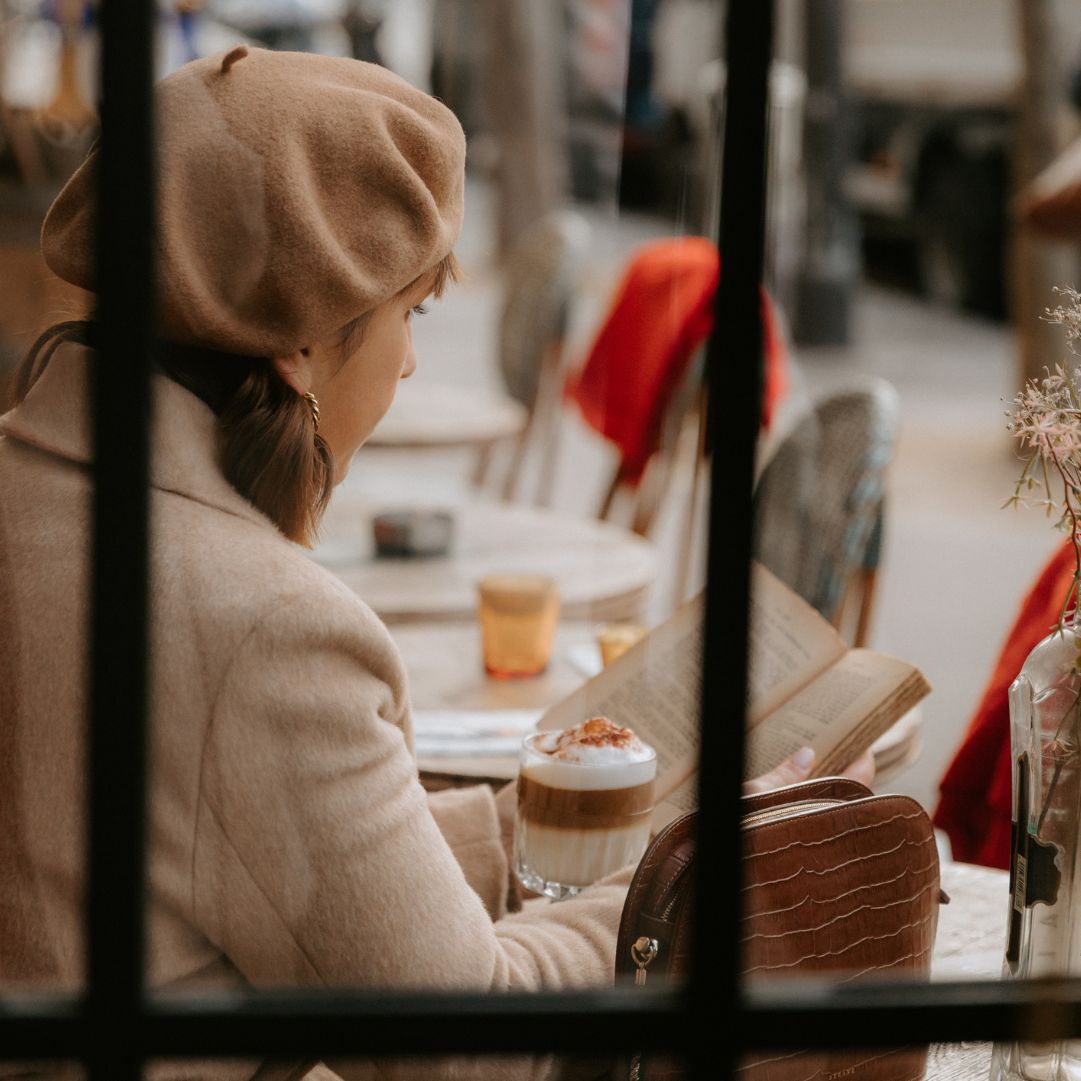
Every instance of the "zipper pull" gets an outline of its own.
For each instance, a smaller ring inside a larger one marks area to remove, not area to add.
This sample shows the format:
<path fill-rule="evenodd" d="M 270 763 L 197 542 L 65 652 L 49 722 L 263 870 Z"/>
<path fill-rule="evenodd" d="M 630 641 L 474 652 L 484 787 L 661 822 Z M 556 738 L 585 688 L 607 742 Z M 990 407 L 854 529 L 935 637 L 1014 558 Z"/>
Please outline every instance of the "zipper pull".
<path fill-rule="evenodd" d="M 631 947 L 631 956 L 637 968 L 635 975 L 635 986 L 642 986 L 646 985 L 648 967 L 659 953 L 659 945 L 656 939 L 643 936 L 635 940 Z"/>

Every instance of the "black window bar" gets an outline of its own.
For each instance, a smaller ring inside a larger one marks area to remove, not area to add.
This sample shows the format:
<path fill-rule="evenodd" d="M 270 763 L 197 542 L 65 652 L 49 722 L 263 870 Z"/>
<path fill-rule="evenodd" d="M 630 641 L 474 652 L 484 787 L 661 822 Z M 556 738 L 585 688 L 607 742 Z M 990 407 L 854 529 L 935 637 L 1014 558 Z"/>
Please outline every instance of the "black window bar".
<path fill-rule="evenodd" d="M 0 1001 L 0 1060 L 78 1058 L 96 1081 L 135 1081 L 149 1057 L 473 1054 L 539 1051 L 587 1054 L 701 1048 L 691 1064 L 702 1079 L 730 1074 L 742 1050 L 897 1045 L 899 1032 L 910 1042 L 1081 1037 L 1081 982 L 1068 980 L 1005 984 L 971 981 L 929 985 L 865 984 L 856 989 L 819 982 L 746 991 L 738 974 L 740 851 L 738 796 L 741 779 L 750 551 L 750 497 L 761 359 L 758 287 L 762 269 L 768 80 L 773 18 L 773 0 L 730 0 L 726 23 L 727 98 L 716 328 L 709 344 L 710 412 L 713 452 L 703 709 L 701 788 L 699 914 L 693 968 L 685 991 L 622 989 L 521 995 L 449 995 L 348 991 L 223 994 L 180 999 L 147 993 L 143 987 L 146 760 L 149 386 L 153 328 L 153 154 L 152 65 L 155 6 L 150 0 L 108 0 L 100 6 L 102 41 L 102 129 L 98 247 L 100 353 L 95 390 L 96 460 L 95 479 L 86 990 L 83 997 L 8 996 Z"/>

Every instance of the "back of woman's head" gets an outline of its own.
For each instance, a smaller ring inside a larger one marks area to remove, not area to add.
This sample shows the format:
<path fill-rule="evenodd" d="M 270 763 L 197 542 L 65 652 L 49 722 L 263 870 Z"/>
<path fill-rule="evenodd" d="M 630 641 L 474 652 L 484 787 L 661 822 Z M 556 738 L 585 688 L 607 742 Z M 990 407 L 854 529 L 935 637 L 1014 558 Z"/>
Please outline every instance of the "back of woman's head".
<path fill-rule="evenodd" d="M 284 535 L 301 544 L 312 545 L 332 490 L 335 464 L 308 401 L 297 394 L 266 358 L 231 357 L 163 342 L 158 363 L 166 374 L 204 400 L 218 416 L 220 462 L 225 476 L 236 489 L 276 524 Z M 364 332 L 373 312 L 367 312 L 339 328 L 336 340 L 340 365 L 348 364 L 364 346 Z M 433 295 L 440 296 L 449 282 L 458 279 L 458 266 L 452 254 L 439 263 L 431 277 Z M 414 287 L 410 282 L 402 292 Z"/>
<path fill-rule="evenodd" d="M 333 487 L 334 463 L 309 404 L 278 373 L 270 358 L 246 357 L 201 347 L 159 340 L 155 360 L 159 370 L 202 400 L 216 414 L 219 462 L 225 476 L 235 489 L 273 522 L 287 538 L 308 547 L 313 544 Z M 52 325 L 32 344 L 15 377 L 15 405 L 23 400 L 64 341 L 94 348 L 97 336 L 93 319 L 82 319 Z M 347 364 L 364 346 L 364 333 L 373 313 L 367 311 L 340 327 L 337 336 L 340 364 Z M 460 272 L 453 254 L 446 255 L 429 275 L 432 294 L 438 297 Z M 411 281 L 401 293 L 415 286 Z"/>
<path fill-rule="evenodd" d="M 433 271 L 436 293 L 457 274 L 451 250 L 462 221 L 465 142 L 459 122 L 445 106 L 376 64 L 300 53 L 277 53 L 240 46 L 228 53 L 192 62 L 158 84 L 157 319 L 161 341 L 159 362 L 165 373 L 203 399 L 217 413 L 222 468 L 233 485 L 295 541 L 310 545 L 333 483 L 333 464 L 308 402 L 278 374 L 271 361 L 338 334 L 344 362 L 362 342 L 365 324 L 375 310 Z M 59 195 L 42 226 L 42 249 L 50 268 L 67 281 L 93 291 L 96 153 L 92 153 Z M 24 395 L 55 348 L 56 334 L 39 339 L 25 363 L 18 387 Z M 58 336 L 82 340 L 93 335 L 72 322 Z"/>

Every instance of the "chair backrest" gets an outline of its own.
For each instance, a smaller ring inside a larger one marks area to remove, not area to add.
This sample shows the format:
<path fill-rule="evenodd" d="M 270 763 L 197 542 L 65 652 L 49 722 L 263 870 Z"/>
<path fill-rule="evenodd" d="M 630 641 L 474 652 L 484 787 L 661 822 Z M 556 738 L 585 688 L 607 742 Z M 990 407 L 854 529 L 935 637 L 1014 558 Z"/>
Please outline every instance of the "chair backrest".
<path fill-rule="evenodd" d="M 578 372 L 568 380 L 567 396 L 575 401 L 584 421 L 615 446 L 620 459 L 599 511 L 599 518 L 607 518 L 618 498 L 625 503 L 625 493 L 635 493 L 634 526 L 637 531 L 647 533 L 658 508 L 659 497 L 668 486 L 686 420 L 693 416 L 701 429 L 703 349 L 713 324 L 713 301 L 720 275 L 720 259 L 715 245 L 705 237 L 683 236 L 650 241 L 634 250 L 592 347 Z M 786 392 L 787 348 L 771 298 L 761 291 L 765 384 L 762 405 L 762 423 L 768 425 L 773 408 Z M 701 438 L 695 469 L 706 449 Z"/>
<path fill-rule="evenodd" d="M 504 287 L 498 330 L 498 357 L 501 374 L 508 394 L 530 410 L 534 407 L 546 366 L 565 335 L 570 304 L 577 283 L 579 267 L 589 244 L 590 227 L 583 217 L 571 211 L 558 211 L 543 218 L 525 232 L 512 249 L 503 273 Z"/>
<path fill-rule="evenodd" d="M 754 501 L 756 558 L 831 621 L 837 622 L 850 579 L 877 559 L 877 539 L 880 535 L 886 469 L 893 455 L 899 412 L 897 391 L 887 382 L 870 378 L 821 399 L 781 445 L 760 478 Z"/>
<path fill-rule="evenodd" d="M 617 448 L 620 462 L 616 483 L 637 485 L 657 447 L 667 409 L 696 349 L 707 338 L 712 322 L 712 302 L 719 276 L 719 258 L 715 244 L 703 237 L 679 236 L 657 239 L 641 245 L 632 252 L 592 344 L 578 370 L 569 377 L 565 394 L 575 403 L 584 422 Z"/>

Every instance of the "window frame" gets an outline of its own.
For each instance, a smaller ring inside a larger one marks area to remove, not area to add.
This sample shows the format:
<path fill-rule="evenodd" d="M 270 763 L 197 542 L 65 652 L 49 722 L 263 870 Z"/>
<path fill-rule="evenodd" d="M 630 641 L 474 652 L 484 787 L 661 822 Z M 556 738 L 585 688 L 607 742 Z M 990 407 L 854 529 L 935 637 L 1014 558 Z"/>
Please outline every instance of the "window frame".
<path fill-rule="evenodd" d="M 592 1054 L 645 1050 L 686 1051 L 695 1076 L 714 1078 L 734 1072 L 738 1055 L 746 1049 L 896 1045 L 899 1031 L 913 1044 L 949 1040 L 1081 1037 L 1081 982 L 1030 983 L 960 982 L 930 985 L 863 984 L 857 989 L 820 982 L 747 990 L 738 973 L 742 725 L 703 725 L 697 911 L 712 915 L 697 922 L 693 969 L 684 990 L 616 988 L 560 993 L 481 995 L 308 991 L 169 997 L 143 989 L 144 949 L 148 553 L 150 362 L 153 344 L 153 41 L 156 6 L 151 0 L 108 0 L 99 7 L 102 36 L 102 137 L 98 259 L 100 350 L 94 405 L 96 449 L 91 633 L 87 981 L 83 997 L 9 996 L 0 999 L 0 1059 L 69 1058 L 83 1060 L 93 1081 L 136 1079 L 150 1057 L 483 1054 L 532 1051 Z M 719 243 L 722 261 L 714 330 L 708 346 L 709 420 L 713 441 L 705 642 L 703 717 L 737 717 L 745 702 L 753 466 L 761 387 L 759 301 L 763 257 L 767 81 L 775 14 L 773 0 L 731 0 L 726 18 L 727 95 Z M 718 1018 L 727 1018 L 731 1041 L 718 1041 Z"/>

